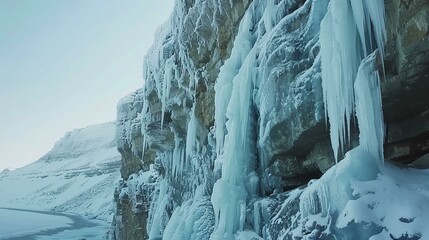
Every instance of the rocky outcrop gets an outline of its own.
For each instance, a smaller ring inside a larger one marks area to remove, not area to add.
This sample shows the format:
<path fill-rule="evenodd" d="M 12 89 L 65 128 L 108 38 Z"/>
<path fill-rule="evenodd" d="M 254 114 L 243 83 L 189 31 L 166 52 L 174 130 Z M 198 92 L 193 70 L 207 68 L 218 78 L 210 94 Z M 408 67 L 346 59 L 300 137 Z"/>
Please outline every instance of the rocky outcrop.
<path fill-rule="evenodd" d="M 133 173 L 137 172 L 143 168 L 142 160 L 143 146 L 143 138 L 141 130 L 141 114 L 143 103 L 142 89 L 136 90 L 136 92 L 125 97 L 118 103 L 117 110 L 118 111 L 116 126 L 116 143 L 118 150 L 121 154 L 122 158 L 121 159 L 122 166 L 121 167 L 121 176 L 126 179 Z"/>
<path fill-rule="evenodd" d="M 220 68 L 229 56 L 233 45 L 233 41 L 240 21 L 249 4 L 247 0 L 230 2 L 231 1 L 178 1 L 171 17 L 158 31 L 158 40 L 150 50 L 144 64 L 145 88 L 123 99 L 118 105 L 117 141 L 118 149 L 122 156 L 122 166 L 121 171 L 124 181 L 119 190 L 130 184 L 129 174 L 149 170 L 149 166 L 154 165 L 157 177 L 155 190 L 143 194 L 146 183 L 140 185 L 136 191 L 152 200 L 144 211 L 135 211 L 135 201 L 118 201 L 116 221 L 117 225 L 115 234 L 118 239 L 143 239 L 142 235 L 148 237 L 151 228 L 156 229 L 153 224 L 160 224 L 158 232 L 152 231 L 152 237 L 161 234 L 167 223 L 165 218 L 172 215 L 173 209 L 190 199 L 189 181 L 194 179 L 175 178 L 177 169 L 172 165 L 173 155 L 184 151 L 191 114 L 195 115 L 195 122 L 197 145 L 201 146 L 197 154 L 202 161 L 213 162 L 214 154 L 208 143 L 211 139 L 207 137 L 214 122 L 214 85 Z M 156 202 L 162 200 L 160 184 L 164 179 L 170 186 L 168 190 L 174 197 L 168 199 L 169 209 L 156 209 L 162 207 Z M 198 181 L 202 181 L 201 177 L 212 171 L 205 166 L 199 170 L 201 176 L 193 176 Z M 162 219 L 154 214 L 158 211 L 164 211 Z M 211 190 L 202 193 L 202 197 L 208 198 Z M 209 190 L 212 183 L 207 183 Z M 174 157 L 174 161 L 181 160 Z M 203 203 L 204 209 L 208 205 Z M 152 208 L 152 215 L 148 212 Z M 132 215 L 130 209 L 134 209 Z"/>
<path fill-rule="evenodd" d="M 428 136 L 428 123 L 429 99 L 427 95 L 429 72 L 429 28 L 429 3 L 426 1 L 401 1 L 386 1 L 386 15 L 388 40 L 386 60 L 386 76 L 382 86 L 383 98 L 383 105 L 387 128 L 387 145 L 385 150 L 387 158 L 402 162 L 407 163 L 429 152 Z"/>
<path fill-rule="evenodd" d="M 145 87 L 118 103 L 117 144 L 122 157 L 121 173 L 124 180 L 117 190 L 116 238 L 121 239 L 161 238 L 164 234 L 173 240 L 179 236 L 183 239 L 207 239 L 212 233 L 217 213 L 208 202 L 212 193 L 214 183 L 222 176 L 222 167 L 226 160 L 223 146 L 231 143 L 227 136 L 233 113 L 228 103 L 243 99 L 230 99 L 232 89 L 241 81 L 251 81 L 249 96 L 244 87 L 239 90 L 250 99 L 249 108 L 242 111 L 249 116 L 249 126 L 243 126 L 250 144 L 249 165 L 244 167 L 247 215 L 243 222 L 244 228 L 250 228 L 262 236 L 276 239 L 286 227 L 278 223 L 293 225 L 290 217 L 297 214 L 301 190 L 286 191 L 305 185 L 312 179 L 318 178 L 335 164 L 330 142 L 321 83 L 321 68 L 319 34 L 321 21 L 327 12 L 328 0 L 239 1 L 212 0 L 214 1 L 184 0 L 177 2 L 171 18 L 159 30 L 157 40 L 147 56 L 144 65 Z M 407 164 L 429 152 L 429 103 L 425 93 L 428 89 L 429 19 L 429 4 L 422 0 L 385 0 L 387 43 L 384 65 L 379 66 L 382 77 L 382 100 L 387 133 L 385 148 L 385 158 Z M 194 207 L 194 213 L 204 213 L 205 222 L 186 213 L 183 206 Z M 305 234 L 326 230 L 322 224 L 304 229 Z M 359 135 L 356 127 L 351 133 L 349 148 L 356 145 L 353 140 Z M 134 197 L 120 198 L 122 191 Z M 197 231 L 193 228 L 197 224 L 204 226 Z M 129 185 L 136 186 L 131 195 Z M 282 219 L 274 224 L 269 224 L 274 219 Z M 288 198 L 289 205 L 281 205 Z M 187 226 L 179 222 L 185 218 Z M 255 220 L 258 214 L 264 218 Z M 140 203 L 146 207 L 139 209 Z"/>

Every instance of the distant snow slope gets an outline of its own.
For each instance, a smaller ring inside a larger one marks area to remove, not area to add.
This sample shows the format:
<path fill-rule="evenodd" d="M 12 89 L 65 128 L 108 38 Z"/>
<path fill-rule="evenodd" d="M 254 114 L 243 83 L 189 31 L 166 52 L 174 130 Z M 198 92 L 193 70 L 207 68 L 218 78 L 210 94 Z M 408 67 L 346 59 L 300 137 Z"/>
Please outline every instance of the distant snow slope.
<path fill-rule="evenodd" d="M 56 143 L 52 150 L 37 161 L 22 168 L 0 174 L 0 206 L 65 212 L 69 212 L 109 221 L 112 207 L 114 186 L 120 176 L 119 170 L 120 166 L 120 155 L 117 151 L 115 141 L 115 122 L 110 122 L 68 132 L 65 136 Z M 16 157 L 19 158 L 19 152 Z"/>

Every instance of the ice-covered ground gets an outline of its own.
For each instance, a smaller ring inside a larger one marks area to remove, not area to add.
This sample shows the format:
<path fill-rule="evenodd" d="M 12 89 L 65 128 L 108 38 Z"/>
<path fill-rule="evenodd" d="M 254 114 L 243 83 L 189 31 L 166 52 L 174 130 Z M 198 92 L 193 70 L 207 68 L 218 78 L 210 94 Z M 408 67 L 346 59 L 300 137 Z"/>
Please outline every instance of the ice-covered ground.
<path fill-rule="evenodd" d="M 7 209 L 0 209 L 0 239 L 5 239 L 27 235 L 50 229 L 57 228 L 65 227 L 72 223 L 72 220 L 66 217 L 62 216 L 57 216 L 51 215 L 32 212 L 11 210 Z"/>
<path fill-rule="evenodd" d="M 80 239 L 95 240 L 103 239 L 107 230 L 108 226 L 105 222 L 93 220 L 87 220 L 78 216 L 35 211 L 11 209 L 0 209 L 0 239 L 5 240 L 11 239 L 18 240 L 26 240 L 30 239 L 43 240 L 53 239 L 72 240 Z"/>
<path fill-rule="evenodd" d="M 322 178 L 309 184 L 300 196 L 301 227 L 295 229 L 293 235 L 298 238 L 308 234 L 320 236 L 326 236 L 333 234 L 344 239 L 369 239 L 373 240 L 386 239 L 428 239 L 429 232 L 426 227 L 429 220 L 429 208 L 426 203 L 429 202 L 429 169 L 418 169 L 399 167 L 386 162 L 382 173 L 377 170 L 377 164 L 374 158 L 361 146 L 348 152 L 344 159 L 322 176 Z M 365 233 L 356 231 L 360 229 L 366 229 Z"/>

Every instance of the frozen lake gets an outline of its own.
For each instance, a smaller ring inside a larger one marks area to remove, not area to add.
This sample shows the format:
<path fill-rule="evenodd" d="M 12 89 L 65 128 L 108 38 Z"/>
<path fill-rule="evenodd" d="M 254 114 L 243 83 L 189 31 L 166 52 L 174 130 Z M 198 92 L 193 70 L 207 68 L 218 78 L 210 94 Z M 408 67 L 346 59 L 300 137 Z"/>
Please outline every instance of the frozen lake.
<path fill-rule="evenodd" d="M 27 210 L 20 209 L 0 208 L 0 240 L 46 240 L 50 239 L 75 240 L 81 239 L 92 240 L 98 240 L 103 239 L 108 229 L 109 225 L 108 223 L 102 221 L 86 219 L 80 216 L 59 213 Z"/>

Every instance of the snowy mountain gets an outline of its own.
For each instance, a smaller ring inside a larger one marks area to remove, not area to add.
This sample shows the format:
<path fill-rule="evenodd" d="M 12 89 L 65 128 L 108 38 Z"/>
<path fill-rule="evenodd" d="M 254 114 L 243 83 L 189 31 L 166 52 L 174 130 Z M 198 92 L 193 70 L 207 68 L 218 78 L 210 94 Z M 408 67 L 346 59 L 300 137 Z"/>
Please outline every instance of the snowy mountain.
<path fill-rule="evenodd" d="M 109 221 L 112 207 L 114 184 L 119 180 L 120 156 L 117 151 L 114 138 L 115 134 L 115 122 L 110 122 L 79 129 L 69 132 L 55 144 L 52 150 L 37 161 L 18 169 L 7 172 L 3 171 L 0 175 L 0 207 L 8 207 L 41 210 L 48 210 L 64 212 L 69 212 Z"/>

